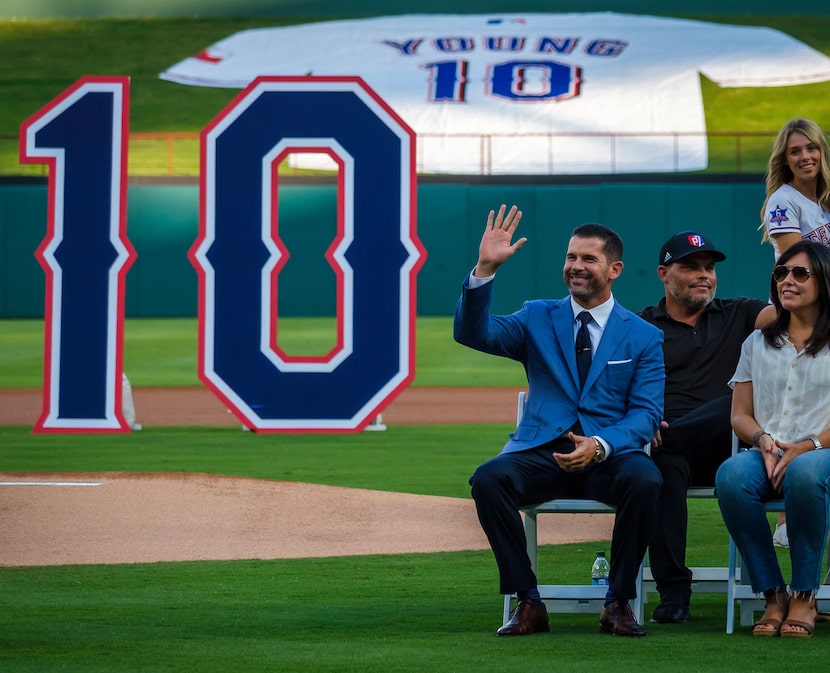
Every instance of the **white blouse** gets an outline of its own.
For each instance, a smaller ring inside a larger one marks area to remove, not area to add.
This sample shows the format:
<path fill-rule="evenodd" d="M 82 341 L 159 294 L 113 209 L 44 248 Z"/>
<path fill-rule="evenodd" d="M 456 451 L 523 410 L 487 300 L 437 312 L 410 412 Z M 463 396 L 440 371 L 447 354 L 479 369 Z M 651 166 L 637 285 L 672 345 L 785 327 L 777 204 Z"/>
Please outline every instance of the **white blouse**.
<path fill-rule="evenodd" d="M 753 385 L 754 416 L 760 426 L 774 438 L 786 443 L 801 441 L 812 434 L 818 434 L 830 426 L 830 349 L 826 348 L 815 357 L 809 355 L 803 350 L 797 353 L 795 346 L 787 339 L 781 349 L 769 347 L 759 329 L 749 335 L 742 345 L 742 352 L 735 372 L 728 385 L 734 388 L 735 383 L 751 381 Z"/>

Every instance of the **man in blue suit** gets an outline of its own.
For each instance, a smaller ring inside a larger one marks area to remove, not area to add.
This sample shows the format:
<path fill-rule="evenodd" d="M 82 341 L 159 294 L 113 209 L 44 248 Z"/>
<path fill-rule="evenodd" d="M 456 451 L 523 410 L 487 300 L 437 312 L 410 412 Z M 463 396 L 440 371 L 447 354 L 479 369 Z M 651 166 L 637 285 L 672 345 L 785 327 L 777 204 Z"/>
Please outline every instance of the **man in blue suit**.
<path fill-rule="evenodd" d="M 514 205 L 507 213 L 503 204 L 497 214 L 490 211 L 480 245 L 477 264 L 465 282 L 455 315 L 454 336 L 459 343 L 484 352 L 517 360 L 524 366 L 528 381 L 527 406 L 518 426 L 499 455 L 479 466 L 470 480 L 479 519 L 496 557 L 502 594 L 517 593 L 518 605 L 510 620 L 498 630 L 498 635 L 507 636 L 549 631 L 548 617 L 527 552 L 519 508 L 559 497 L 585 497 L 615 505 L 617 512 L 612 538 L 609 589 L 600 618 L 600 630 L 622 636 L 643 636 L 646 632 L 636 620 L 628 602 L 636 596 L 635 580 L 655 523 L 662 476 L 643 448 L 652 440 L 662 417 L 664 374 L 661 331 L 615 303 L 610 287 L 622 271 L 622 242 L 615 232 L 599 224 L 581 225 L 572 232 L 562 273 L 570 295 L 563 299 L 527 301 L 518 312 L 503 316 L 489 315 L 492 281 L 498 268 L 524 245 L 526 238 L 513 239 L 522 214 Z"/>

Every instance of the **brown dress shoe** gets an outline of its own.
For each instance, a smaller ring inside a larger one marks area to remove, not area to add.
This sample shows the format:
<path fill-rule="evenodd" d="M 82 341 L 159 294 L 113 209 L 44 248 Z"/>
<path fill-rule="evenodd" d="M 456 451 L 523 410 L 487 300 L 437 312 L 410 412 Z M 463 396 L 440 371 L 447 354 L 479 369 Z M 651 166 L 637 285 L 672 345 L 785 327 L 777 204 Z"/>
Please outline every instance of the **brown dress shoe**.
<path fill-rule="evenodd" d="M 616 600 L 607 607 L 603 607 L 600 616 L 600 630 L 614 635 L 632 637 L 642 637 L 646 635 L 646 630 L 636 621 L 628 601 Z"/>
<path fill-rule="evenodd" d="M 550 631 L 548 615 L 544 604 L 538 604 L 531 601 L 520 601 L 517 606 L 511 618 L 508 622 L 498 629 L 497 636 L 521 636 L 536 633 Z"/>

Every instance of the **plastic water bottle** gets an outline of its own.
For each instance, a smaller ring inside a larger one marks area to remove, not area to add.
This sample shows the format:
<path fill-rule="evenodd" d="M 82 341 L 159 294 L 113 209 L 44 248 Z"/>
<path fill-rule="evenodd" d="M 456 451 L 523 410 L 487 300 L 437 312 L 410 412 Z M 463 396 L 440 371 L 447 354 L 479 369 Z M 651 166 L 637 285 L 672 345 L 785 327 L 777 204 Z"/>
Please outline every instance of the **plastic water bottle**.
<path fill-rule="evenodd" d="M 608 560 L 606 559 L 604 551 L 598 551 L 596 558 L 592 566 L 591 572 L 592 584 L 595 585 L 602 585 L 607 586 L 610 567 Z"/>

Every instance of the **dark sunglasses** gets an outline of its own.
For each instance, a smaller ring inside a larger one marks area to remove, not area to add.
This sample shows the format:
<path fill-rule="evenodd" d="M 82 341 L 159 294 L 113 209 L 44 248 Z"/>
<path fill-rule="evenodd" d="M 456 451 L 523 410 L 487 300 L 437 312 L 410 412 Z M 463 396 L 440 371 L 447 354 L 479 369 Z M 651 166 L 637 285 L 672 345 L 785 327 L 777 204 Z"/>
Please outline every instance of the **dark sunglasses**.
<path fill-rule="evenodd" d="M 783 265 L 779 265 L 774 267 L 772 274 L 772 278 L 777 282 L 783 281 L 792 272 L 793 279 L 797 282 L 802 283 L 807 281 L 811 274 L 810 270 L 802 266 L 796 266 L 788 267 Z"/>

